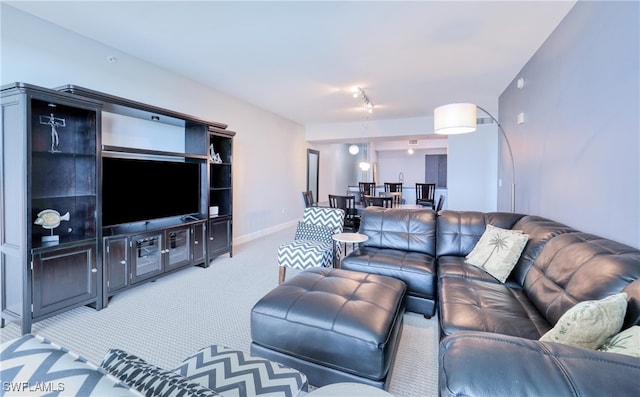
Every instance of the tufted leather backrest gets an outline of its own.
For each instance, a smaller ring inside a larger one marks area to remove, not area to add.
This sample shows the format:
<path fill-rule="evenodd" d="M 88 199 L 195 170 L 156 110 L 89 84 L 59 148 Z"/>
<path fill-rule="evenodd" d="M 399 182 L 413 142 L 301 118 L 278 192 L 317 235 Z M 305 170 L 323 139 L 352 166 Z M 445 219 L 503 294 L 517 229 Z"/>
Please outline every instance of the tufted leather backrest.
<path fill-rule="evenodd" d="M 554 237 L 560 234 L 579 231 L 565 225 L 548 219 L 537 216 L 524 216 L 513 226 L 513 230 L 520 230 L 529 236 L 527 243 L 516 265 L 512 271 L 510 278 L 515 280 L 519 285 L 523 285 L 525 277 L 527 273 L 547 242 Z"/>
<path fill-rule="evenodd" d="M 436 233 L 436 213 L 429 209 L 407 209 L 395 208 L 387 209 L 379 207 L 367 207 L 363 212 L 359 232 L 366 235 L 370 238 L 360 246 L 394 249 L 424 253 L 435 257 Z"/>
<path fill-rule="evenodd" d="M 445 210 L 439 212 L 437 223 L 437 256 L 466 256 L 474 247 L 484 232 L 487 224 L 506 229 L 512 229 L 513 225 L 525 215 L 519 214 L 495 212 L 490 213 L 455 211 L 449 211 Z"/>
<path fill-rule="evenodd" d="M 586 233 L 576 232 L 557 235 L 546 243 L 526 274 L 524 284 L 527 296 L 551 324 L 555 324 L 565 312 L 579 302 L 589 300 L 601 299 L 613 294 L 624 291 L 629 295 L 627 313 L 623 328 L 640 322 L 640 251 L 624 244 Z"/>

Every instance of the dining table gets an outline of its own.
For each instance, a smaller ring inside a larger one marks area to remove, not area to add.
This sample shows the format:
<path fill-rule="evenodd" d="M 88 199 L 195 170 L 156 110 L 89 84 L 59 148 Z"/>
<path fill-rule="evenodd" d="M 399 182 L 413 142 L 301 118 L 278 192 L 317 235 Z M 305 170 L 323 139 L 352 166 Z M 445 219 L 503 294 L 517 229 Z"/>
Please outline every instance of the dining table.
<path fill-rule="evenodd" d="M 429 209 L 429 207 L 413 204 L 396 204 L 391 208 L 412 209 Z M 356 212 L 357 210 L 358 215 L 361 215 L 363 210 L 367 207 L 362 203 L 356 202 L 355 206 Z M 330 203 L 328 201 L 317 202 L 317 206 L 320 207 L 330 208 Z"/>

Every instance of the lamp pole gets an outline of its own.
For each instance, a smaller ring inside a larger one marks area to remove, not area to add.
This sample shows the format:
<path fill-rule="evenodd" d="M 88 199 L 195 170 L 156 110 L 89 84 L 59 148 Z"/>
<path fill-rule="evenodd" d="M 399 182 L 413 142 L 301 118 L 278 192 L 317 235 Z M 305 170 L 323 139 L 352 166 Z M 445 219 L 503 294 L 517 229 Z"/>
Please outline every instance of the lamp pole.
<path fill-rule="evenodd" d="M 480 106 L 476 105 L 478 109 L 482 110 L 485 113 L 495 122 L 505 141 L 507 145 L 508 150 L 511 162 L 512 173 L 511 196 L 511 212 L 515 214 L 515 165 L 511 146 L 508 138 L 504 130 L 501 125 L 495 117 L 485 109 Z"/>

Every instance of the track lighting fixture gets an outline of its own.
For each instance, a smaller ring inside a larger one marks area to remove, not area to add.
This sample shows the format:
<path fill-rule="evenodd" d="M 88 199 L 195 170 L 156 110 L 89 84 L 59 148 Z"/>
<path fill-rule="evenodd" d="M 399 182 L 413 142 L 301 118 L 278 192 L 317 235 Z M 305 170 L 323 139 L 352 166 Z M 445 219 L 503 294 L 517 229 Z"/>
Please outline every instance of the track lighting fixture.
<path fill-rule="evenodd" d="M 368 113 L 372 113 L 375 106 L 374 104 L 369 97 L 368 97 L 363 89 L 359 87 L 355 87 L 351 90 L 353 93 L 353 97 L 356 98 L 360 98 L 362 101 L 364 105 L 365 109 Z"/>

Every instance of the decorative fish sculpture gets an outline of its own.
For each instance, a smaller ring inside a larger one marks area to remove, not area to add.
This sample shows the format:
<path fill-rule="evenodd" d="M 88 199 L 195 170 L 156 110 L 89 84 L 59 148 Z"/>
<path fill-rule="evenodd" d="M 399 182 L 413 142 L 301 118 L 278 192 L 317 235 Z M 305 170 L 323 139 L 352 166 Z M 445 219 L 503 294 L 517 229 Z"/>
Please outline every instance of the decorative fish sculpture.
<path fill-rule="evenodd" d="M 55 210 L 51 209 L 47 209 L 38 213 L 34 224 L 42 226 L 45 229 L 53 229 L 59 226 L 61 221 L 70 221 L 70 216 L 69 212 L 61 216 L 59 212 Z"/>

